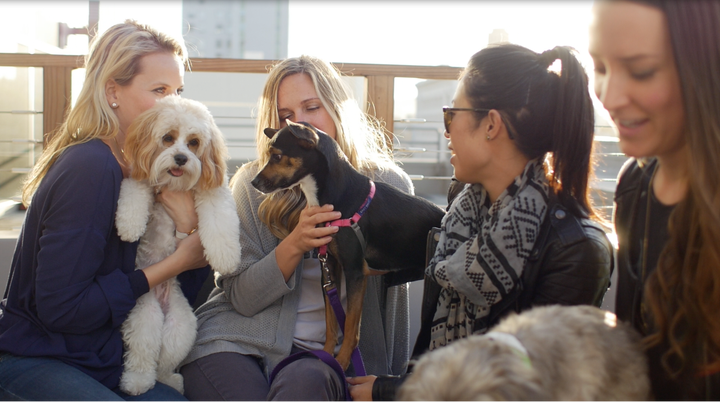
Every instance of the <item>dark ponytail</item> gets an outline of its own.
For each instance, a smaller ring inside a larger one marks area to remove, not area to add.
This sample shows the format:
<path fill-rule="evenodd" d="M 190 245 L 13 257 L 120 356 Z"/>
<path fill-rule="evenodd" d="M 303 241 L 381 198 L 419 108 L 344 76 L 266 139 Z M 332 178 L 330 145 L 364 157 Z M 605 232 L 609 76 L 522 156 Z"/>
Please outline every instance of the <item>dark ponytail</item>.
<path fill-rule="evenodd" d="M 551 184 L 561 203 L 578 216 L 597 217 L 591 205 L 588 190 L 589 177 L 592 173 L 591 160 L 594 129 L 594 111 L 589 92 L 587 75 L 570 47 L 557 47 L 539 54 L 521 46 L 507 44 L 486 48 L 473 55 L 461 78 L 465 84 L 466 95 L 474 109 L 494 109 L 500 112 L 511 136 L 520 151 L 532 160 L 552 152 Z M 557 59 L 563 64 L 560 74 L 547 70 Z"/>
<path fill-rule="evenodd" d="M 560 179 L 561 188 L 558 194 L 564 206 L 571 198 L 577 200 L 588 214 L 593 212 L 589 198 L 588 189 L 588 183 L 592 170 L 591 158 L 594 135 L 594 110 L 589 92 L 587 76 L 582 66 L 568 47 L 555 47 L 562 64 L 555 110 L 552 146 L 554 178 Z"/>

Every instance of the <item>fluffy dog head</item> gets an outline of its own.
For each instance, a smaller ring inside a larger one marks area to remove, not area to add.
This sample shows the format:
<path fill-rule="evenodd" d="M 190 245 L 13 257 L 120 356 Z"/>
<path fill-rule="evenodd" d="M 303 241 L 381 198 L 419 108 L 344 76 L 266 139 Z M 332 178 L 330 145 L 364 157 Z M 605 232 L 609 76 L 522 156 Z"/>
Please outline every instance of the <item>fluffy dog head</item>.
<path fill-rule="evenodd" d="M 398 395 L 399 400 L 617 400 L 652 400 L 646 358 L 641 346 L 640 337 L 629 324 L 618 322 L 614 314 L 593 306 L 568 306 L 552 305 L 535 307 L 520 314 L 510 314 L 485 335 L 473 335 L 423 355 Z"/>
<path fill-rule="evenodd" d="M 453 342 L 449 345 L 426 354 L 419 360 L 413 372 L 400 388 L 397 400 L 442 400 L 449 401 L 472 400 L 549 400 L 550 396 L 545 393 L 538 375 L 508 344 L 495 341 L 487 337 L 478 335 Z"/>
<path fill-rule="evenodd" d="M 155 188 L 165 188 L 184 191 L 192 189 L 205 190 L 217 187 L 223 184 L 226 172 L 228 153 L 221 133 L 207 108 L 199 102 L 174 96 L 168 96 L 156 102 L 155 106 L 138 116 L 129 127 L 125 142 L 125 155 L 132 169 L 131 178 L 140 181 L 147 181 Z"/>

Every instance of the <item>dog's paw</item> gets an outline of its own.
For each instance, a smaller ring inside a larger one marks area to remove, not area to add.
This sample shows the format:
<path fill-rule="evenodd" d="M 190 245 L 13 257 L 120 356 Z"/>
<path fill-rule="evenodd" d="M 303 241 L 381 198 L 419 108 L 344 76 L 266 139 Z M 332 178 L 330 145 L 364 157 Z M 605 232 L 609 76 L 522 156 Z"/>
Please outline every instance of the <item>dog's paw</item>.
<path fill-rule="evenodd" d="M 163 378 L 159 378 L 158 381 L 170 386 L 182 394 L 184 393 L 184 381 L 182 375 L 178 373 L 173 373 L 168 376 L 163 376 Z"/>
<path fill-rule="evenodd" d="M 344 358 L 340 356 L 337 356 L 336 359 L 341 368 L 346 371 L 350 364 L 350 358 Z"/>
<path fill-rule="evenodd" d="M 218 247 L 215 245 L 210 246 L 210 250 L 205 247 L 206 258 L 214 270 L 222 275 L 226 275 L 230 274 L 236 270 L 240 262 L 241 252 L 239 243 L 234 244 L 229 244 L 224 247 Z"/>
<path fill-rule="evenodd" d="M 120 389 L 127 394 L 135 396 L 143 394 L 154 387 L 156 379 L 155 374 L 123 371 L 120 381 Z"/>
<path fill-rule="evenodd" d="M 121 184 L 115 221 L 119 236 L 124 241 L 133 242 L 138 240 L 145 232 L 150 212 L 151 206 L 154 200 L 152 190 L 147 184 L 131 179 L 124 179 Z"/>
<path fill-rule="evenodd" d="M 241 256 L 239 228 L 239 219 L 236 210 L 235 203 L 229 188 L 225 186 L 205 191 L 198 191 L 195 196 L 196 208 L 199 220 L 199 235 L 205 250 L 205 256 L 214 270 L 222 275 L 226 275 L 235 271 L 239 265 Z"/>

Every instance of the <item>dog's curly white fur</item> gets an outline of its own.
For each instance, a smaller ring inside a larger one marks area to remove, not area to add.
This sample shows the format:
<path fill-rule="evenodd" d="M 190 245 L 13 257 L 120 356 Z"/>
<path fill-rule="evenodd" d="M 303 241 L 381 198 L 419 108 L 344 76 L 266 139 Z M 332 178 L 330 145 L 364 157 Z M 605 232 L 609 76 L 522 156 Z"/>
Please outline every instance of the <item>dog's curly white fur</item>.
<path fill-rule="evenodd" d="M 491 330 L 491 334 L 471 336 L 424 355 L 417 364 L 415 369 L 398 393 L 398 400 L 647 400 L 651 398 L 646 359 L 640 345 L 640 337 L 629 325 L 616 321 L 615 315 L 592 306 L 549 306 L 537 307 L 522 314 L 509 316 Z M 513 341 L 509 342 L 504 337 L 509 337 Z M 492 333 L 504 335 L 495 337 Z"/>
<path fill-rule="evenodd" d="M 136 268 L 141 269 L 160 261 L 174 252 L 177 245 L 174 223 L 161 204 L 155 201 L 155 194 L 164 189 L 194 192 L 195 206 L 199 221 L 198 232 L 207 260 L 218 275 L 231 274 L 240 263 L 239 222 L 234 201 L 228 186 L 226 171 L 227 150 L 222 136 L 207 108 L 198 102 L 172 96 L 158 101 L 154 107 L 139 116 L 129 128 L 125 144 L 125 153 L 132 167 L 131 177 L 122 181 L 116 216 L 116 226 L 121 239 L 127 241 L 140 241 L 137 252 Z M 177 279 L 173 278 L 156 287 L 138 299 L 121 328 L 125 344 L 124 369 L 120 382 L 120 389 L 131 395 L 139 395 L 152 388 L 157 380 L 183 392 L 183 378 L 175 369 L 190 351 L 196 336 L 196 317 L 181 290 Z"/>

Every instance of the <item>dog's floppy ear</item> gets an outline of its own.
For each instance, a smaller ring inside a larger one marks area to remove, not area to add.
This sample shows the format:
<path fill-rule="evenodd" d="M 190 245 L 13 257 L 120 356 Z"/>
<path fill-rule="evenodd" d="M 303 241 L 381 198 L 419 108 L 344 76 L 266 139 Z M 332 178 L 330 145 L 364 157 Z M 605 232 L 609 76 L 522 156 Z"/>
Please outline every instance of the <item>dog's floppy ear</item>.
<path fill-rule="evenodd" d="M 202 171 L 200 180 L 198 184 L 201 190 L 207 190 L 221 186 L 224 182 L 227 168 L 228 151 L 222 133 L 212 119 L 209 125 L 210 132 L 210 141 L 206 146 L 205 150 L 199 157 L 202 164 Z"/>
<path fill-rule="evenodd" d="M 154 156 L 157 149 L 155 142 L 156 138 L 153 134 L 153 130 L 161 112 L 161 107 L 154 107 L 140 114 L 129 126 L 124 145 L 124 155 L 129 165 L 132 166 L 131 177 L 138 181 L 144 181 L 149 179 Z"/>
<path fill-rule="evenodd" d="M 300 146 L 304 148 L 308 149 L 316 147 L 319 140 L 319 137 L 315 129 L 310 124 L 305 124 L 295 123 L 289 120 L 286 120 L 287 126 L 292 134 L 300 140 Z"/>
<path fill-rule="evenodd" d="M 269 138 L 272 139 L 279 130 L 277 129 L 269 128 L 265 128 L 264 131 L 265 135 Z"/>

